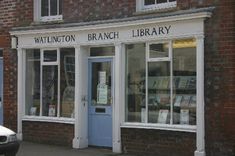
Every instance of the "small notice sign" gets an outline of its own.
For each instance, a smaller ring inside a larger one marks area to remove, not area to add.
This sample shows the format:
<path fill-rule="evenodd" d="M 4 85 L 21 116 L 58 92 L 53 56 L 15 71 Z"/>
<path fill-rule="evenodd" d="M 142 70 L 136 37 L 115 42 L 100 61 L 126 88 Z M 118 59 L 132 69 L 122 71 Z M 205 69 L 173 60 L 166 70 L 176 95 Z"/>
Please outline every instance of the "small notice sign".
<path fill-rule="evenodd" d="M 97 87 L 97 103 L 100 104 L 106 105 L 108 101 L 108 86 L 105 84 L 98 84 Z"/>
<path fill-rule="evenodd" d="M 102 84 L 106 84 L 106 71 L 99 71 L 99 83 Z"/>

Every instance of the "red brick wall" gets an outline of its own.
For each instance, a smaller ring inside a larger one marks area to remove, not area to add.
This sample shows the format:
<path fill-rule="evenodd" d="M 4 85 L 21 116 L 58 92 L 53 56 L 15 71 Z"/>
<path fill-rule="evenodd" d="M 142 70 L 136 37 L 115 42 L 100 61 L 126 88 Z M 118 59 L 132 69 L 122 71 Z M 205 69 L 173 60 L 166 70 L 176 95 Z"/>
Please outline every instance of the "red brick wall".
<path fill-rule="evenodd" d="M 110 19 L 128 17 L 126 16 L 131 16 L 135 9 L 135 0 L 84 0 L 79 0 L 81 1 L 73 0 L 65 0 L 63 4 L 63 18 L 65 22 L 71 22 L 86 21 Z"/>
<path fill-rule="evenodd" d="M 205 42 L 205 109 L 206 131 L 206 152 L 207 156 L 231 156 L 235 155 L 235 96 L 235 28 L 235 13 L 234 15 L 235 1 L 233 0 L 225 0 L 221 1 L 217 1 L 216 8 L 211 19 L 207 20 L 205 28 L 206 35 Z"/>
<path fill-rule="evenodd" d="M 15 131 L 17 131 L 17 55 L 15 50 L 11 50 L 11 40 L 9 32 L 10 31 L 12 27 L 19 26 L 30 25 L 28 24 L 32 22 L 33 17 L 32 10 L 33 12 L 33 7 L 32 0 L 1 0 L 0 3 L 0 48 L 3 48 L 4 71 L 4 83 L 3 81 L 4 87 L 3 99 L 4 115 L 4 125 L 14 130 Z"/>
<path fill-rule="evenodd" d="M 126 153 L 131 153 L 131 154 L 143 156 L 143 155 L 150 156 L 158 156 L 156 155 L 163 156 L 193 156 L 196 149 L 196 134 L 194 133 L 177 132 L 171 131 L 159 130 L 137 129 L 127 128 L 123 128 L 121 129 L 121 133 L 123 152 Z"/>
<path fill-rule="evenodd" d="M 72 147 L 72 141 L 74 137 L 74 125 L 70 124 L 52 123 L 42 122 L 38 122 L 24 121 L 23 124 L 23 140 L 27 141 L 31 141 L 41 143 L 52 144 L 68 146 Z"/>

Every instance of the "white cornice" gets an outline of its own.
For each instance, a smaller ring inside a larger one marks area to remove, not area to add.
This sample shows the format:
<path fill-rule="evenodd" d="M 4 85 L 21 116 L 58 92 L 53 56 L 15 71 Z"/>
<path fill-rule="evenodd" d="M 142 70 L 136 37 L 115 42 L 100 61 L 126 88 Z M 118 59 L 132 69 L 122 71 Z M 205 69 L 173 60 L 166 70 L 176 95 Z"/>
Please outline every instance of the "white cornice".
<path fill-rule="evenodd" d="M 200 12 L 196 13 L 186 14 L 181 15 L 177 15 L 164 17 L 160 17 L 148 19 L 135 20 L 131 21 L 119 22 L 118 21 L 114 23 L 114 22 L 107 23 L 103 24 L 90 24 L 83 26 L 79 26 L 75 27 L 75 26 L 70 27 L 58 28 L 50 28 L 44 29 L 46 28 L 41 29 L 29 30 L 21 30 L 11 31 L 10 34 L 13 35 L 17 36 L 24 35 L 43 34 L 51 33 L 66 32 L 73 32 L 91 30 L 95 30 L 111 28 L 118 28 L 131 26 L 142 25 L 150 24 L 157 23 L 155 24 L 170 22 L 199 19 L 203 20 L 206 18 L 207 18 L 211 17 L 212 13 L 210 12 Z"/>

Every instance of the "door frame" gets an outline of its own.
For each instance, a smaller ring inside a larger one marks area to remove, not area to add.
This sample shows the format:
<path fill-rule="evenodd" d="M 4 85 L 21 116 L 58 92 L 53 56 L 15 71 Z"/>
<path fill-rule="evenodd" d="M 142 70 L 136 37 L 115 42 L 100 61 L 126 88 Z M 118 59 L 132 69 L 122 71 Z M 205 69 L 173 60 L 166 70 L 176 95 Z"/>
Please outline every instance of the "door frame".
<path fill-rule="evenodd" d="M 105 56 L 103 57 L 88 57 L 88 75 L 88 79 L 87 84 L 88 88 L 87 92 L 88 91 L 87 95 L 88 95 L 88 105 L 87 123 L 88 121 L 87 126 L 88 126 L 87 128 L 88 146 L 89 144 L 89 110 L 91 98 L 91 86 L 92 84 L 90 83 L 92 72 L 92 68 L 91 70 L 92 64 L 92 63 L 97 62 L 111 62 L 111 77 L 112 75 L 111 82 L 111 86 L 112 86 L 111 90 L 112 102 L 111 101 L 112 115 L 111 114 L 112 122 L 111 124 L 112 128 L 112 143 L 113 143 L 114 137 L 113 138 L 114 132 L 114 113 L 115 113 L 114 109 L 114 105 L 115 85 L 115 73 L 114 62 L 115 60 L 113 56 Z M 112 144 L 111 148 L 113 148 L 113 144 Z"/>

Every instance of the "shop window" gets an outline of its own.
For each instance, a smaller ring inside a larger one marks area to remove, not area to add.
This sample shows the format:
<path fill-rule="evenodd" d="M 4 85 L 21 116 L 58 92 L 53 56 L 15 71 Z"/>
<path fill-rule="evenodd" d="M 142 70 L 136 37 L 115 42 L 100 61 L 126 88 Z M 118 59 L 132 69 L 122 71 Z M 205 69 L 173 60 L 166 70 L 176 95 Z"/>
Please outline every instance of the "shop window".
<path fill-rule="evenodd" d="M 125 122 L 137 122 L 161 125 L 196 125 L 196 74 L 197 76 L 196 67 L 196 41 L 193 39 L 186 39 L 182 40 L 176 40 L 163 43 L 157 43 L 135 44 L 126 45 L 126 99 L 126 109 Z"/>
<path fill-rule="evenodd" d="M 40 21 L 47 21 L 62 20 L 62 0 L 34 0 L 34 4 L 35 10 L 34 12 L 35 16 L 35 20 Z"/>
<path fill-rule="evenodd" d="M 153 10 L 158 9 L 162 9 L 176 7 L 176 0 L 136 0 L 137 10 L 138 11 Z"/>
<path fill-rule="evenodd" d="M 72 48 L 61 48 L 63 49 L 49 50 L 43 50 L 41 51 L 36 49 L 32 50 L 26 50 L 26 82 L 25 102 L 25 109 L 26 115 L 33 116 L 63 117 L 74 117 L 74 109 L 75 75 L 75 50 Z"/>
<path fill-rule="evenodd" d="M 146 64 L 145 55 L 145 44 L 132 44 L 126 46 L 126 98 L 126 121 L 129 122 L 145 122 L 141 116 L 143 117 L 143 111 L 146 107 L 145 102 L 145 95 L 146 93 L 144 88 L 146 80 L 145 71 L 146 73 L 146 67 L 145 62 Z"/>
<path fill-rule="evenodd" d="M 90 50 L 90 56 L 114 56 L 115 54 L 115 47 L 113 46 L 110 46 L 106 47 L 91 47 Z"/>

